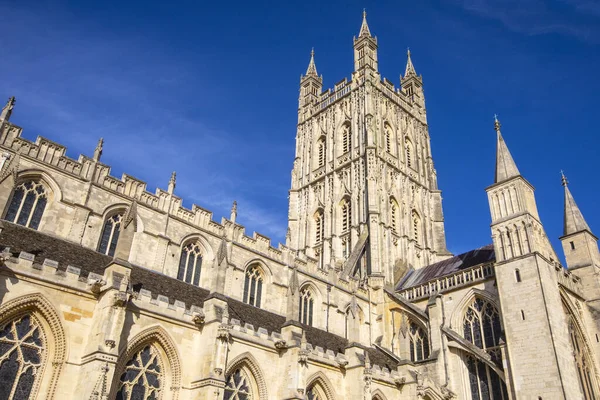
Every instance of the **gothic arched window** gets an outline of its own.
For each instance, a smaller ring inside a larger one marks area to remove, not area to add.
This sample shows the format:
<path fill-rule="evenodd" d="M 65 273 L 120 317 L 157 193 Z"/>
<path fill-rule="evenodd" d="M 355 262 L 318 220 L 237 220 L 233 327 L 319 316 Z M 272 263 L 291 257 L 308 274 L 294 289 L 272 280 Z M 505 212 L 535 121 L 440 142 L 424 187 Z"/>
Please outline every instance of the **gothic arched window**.
<path fill-rule="evenodd" d="M 200 244 L 196 241 L 188 244 L 182 249 L 180 260 L 177 279 L 190 283 L 197 286 L 199 283 L 203 256 Z"/>
<path fill-rule="evenodd" d="M 393 133 L 392 129 L 390 125 L 386 123 L 384 126 L 385 140 L 385 146 L 386 150 L 389 154 L 393 154 L 393 149 L 392 145 L 393 141 Z"/>
<path fill-rule="evenodd" d="M 351 226 L 352 213 L 350 199 L 346 198 L 344 198 L 341 203 L 342 225 L 342 233 L 345 233 L 349 231 Z"/>
<path fill-rule="evenodd" d="M 322 242 L 323 238 L 324 230 L 324 217 L 323 212 L 322 210 L 318 210 L 315 215 L 315 241 L 317 244 Z"/>
<path fill-rule="evenodd" d="M 300 322 L 306 325 L 312 326 L 313 319 L 314 297 L 311 291 L 307 286 L 300 291 L 299 317 Z"/>
<path fill-rule="evenodd" d="M 34 396 L 32 392 L 34 385 L 40 378 L 45 356 L 45 345 L 39 322 L 32 315 L 25 315 L 11 321 L 0 327 L 0 399 L 13 400 L 26 400 Z"/>
<path fill-rule="evenodd" d="M 99 252 L 110 256 L 114 256 L 115 250 L 117 245 L 120 232 L 121 222 L 122 224 L 123 213 L 118 213 L 106 219 L 102 232 L 98 249 Z"/>
<path fill-rule="evenodd" d="M 224 400 L 250 400 L 253 398 L 252 393 L 252 389 L 249 376 L 242 368 L 238 368 L 231 373 L 227 378 L 226 384 L 224 392 Z"/>
<path fill-rule="evenodd" d="M 344 154 L 350 152 L 352 147 L 351 130 L 349 124 L 345 124 L 342 129 L 343 129 L 342 134 L 342 153 Z"/>
<path fill-rule="evenodd" d="M 243 302 L 251 305 L 257 307 L 261 306 L 262 289 L 263 277 L 261 271 L 257 265 L 253 265 L 246 268 L 244 287 L 243 298 Z"/>
<path fill-rule="evenodd" d="M 412 222 L 413 238 L 419 246 L 421 243 L 422 236 L 421 233 L 421 222 L 420 217 L 417 211 L 416 210 L 412 210 L 411 216 L 412 218 Z"/>
<path fill-rule="evenodd" d="M 164 376 L 159 353 L 157 349 L 152 345 L 148 345 L 139 351 L 128 361 L 120 378 L 119 389 L 116 396 L 116 400 L 156 400 L 160 399 L 162 390 Z"/>
<path fill-rule="evenodd" d="M 426 359 L 429 357 L 429 344 L 427 335 L 423 329 L 413 322 L 410 323 L 409 329 L 410 349 L 410 353 L 411 361 L 418 361 Z"/>
<path fill-rule="evenodd" d="M 574 360 L 577 368 L 579 381 L 582 392 L 584 396 L 584 400 L 595 400 L 600 399 L 600 394 L 598 391 L 598 385 L 595 380 L 594 368 L 585 342 L 581 333 L 576 324 L 574 317 L 565 306 L 564 308 L 567 314 L 570 339 L 573 349 Z"/>
<path fill-rule="evenodd" d="M 327 397 L 323 389 L 320 384 L 317 383 L 310 385 L 306 392 L 306 396 L 307 400 L 327 400 Z"/>
<path fill-rule="evenodd" d="M 397 233 L 398 231 L 398 218 L 399 208 L 398 204 L 394 198 L 390 198 L 390 225 L 392 229 L 393 232 Z"/>
<path fill-rule="evenodd" d="M 317 145 L 317 159 L 318 167 L 321 167 L 325 165 L 326 151 L 326 145 L 325 140 L 326 139 L 322 138 L 318 140 Z"/>
<path fill-rule="evenodd" d="M 500 316 L 496 306 L 476 296 L 468 308 L 463 319 L 463 330 L 464 338 L 478 347 L 486 351 L 491 357 L 492 361 L 501 368 L 502 364 L 501 353 L 499 348 L 501 332 Z M 465 360 L 468 369 L 472 400 L 504 400 L 508 398 L 507 391 L 504 383 L 490 367 L 481 361 L 469 355 Z"/>
<path fill-rule="evenodd" d="M 406 165 L 409 167 L 414 167 L 414 163 L 413 156 L 414 158 L 412 142 L 408 138 L 405 138 L 405 147 L 406 161 Z"/>
<path fill-rule="evenodd" d="M 22 183 L 15 188 L 12 198 L 5 217 L 7 221 L 28 227 L 33 229 L 37 229 L 40 223 L 44 211 L 47 204 L 48 196 L 47 191 L 44 185 L 38 181 L 31 180 Z"/>

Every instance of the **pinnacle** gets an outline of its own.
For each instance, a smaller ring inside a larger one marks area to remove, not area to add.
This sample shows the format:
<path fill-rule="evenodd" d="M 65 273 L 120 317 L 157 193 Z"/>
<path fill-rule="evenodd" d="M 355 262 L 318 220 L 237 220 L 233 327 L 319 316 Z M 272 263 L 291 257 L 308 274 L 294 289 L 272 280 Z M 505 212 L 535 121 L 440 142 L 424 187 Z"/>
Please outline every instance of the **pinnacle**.
<path fill-rule="evenodd" d="M 417 75 L 416 71 L 412 62 L 410 49 L 407 49 L 407 61 L 404 78 L 405 76 L 405 78 L 409 76 L 417 76 Z"/>
<path fill-rule="evenodd" d="M 306 76 L 318 76 L 316 66 L 314 59 L 314 47 L 311 51 L 311 56 L 309 64 L 306 72 Z"/>
<path fill-rule="evenodd" d="M 562 184 L 564 187 L 565 194 L 564 217 L 564 224 L 563 235 L 568 235 L 586 230 L 591 233 L 591 229 L 590 229 L 574 199 L 568 187 L 568 182 L 561 170 L 562 180 Z"/>
<path fill-rule="evenodd" d="M 366 14 L 366 10 L 363 10 L 363 18 L 361 28 L 359 34 L 359 38 L 362 37 L 371 37 L 371 35 L 366 18 L 367 12 Z"/>
<path fill-rule="evenodd" d="M 497 118 L 495 115 L 495 129 L 497 133 L 497 155 L 496 159 L 495 184 L 520 175 L 520 173 L 508 148 L 502 136 L 500 129 L 500 123 Z"/>

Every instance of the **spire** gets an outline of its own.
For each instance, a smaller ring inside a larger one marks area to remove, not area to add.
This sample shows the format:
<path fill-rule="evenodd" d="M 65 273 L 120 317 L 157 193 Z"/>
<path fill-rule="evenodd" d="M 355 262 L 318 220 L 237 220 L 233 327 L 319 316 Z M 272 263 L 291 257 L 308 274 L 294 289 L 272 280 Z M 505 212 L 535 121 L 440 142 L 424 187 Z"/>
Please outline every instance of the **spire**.
<path fill-rule="evenodd" d="M 360 31 L 359 34 L 359 38 L 362 37 L 371 37 L 371 35 L 366 18 L 366 16 L 367 14 L 365 9 L 363 9 L 363 18 Z"/>
<path fill-rule="evenodd" d="M 502 136 L 500 128 L 501 126 L 496 114 L 494 117 L 495 121 L 495 130 L 497 133 L 497 155 L 496 159 L 495 184 L 520 175 L 520 173 L 514 161 Z"/>
<path fill-rule="evenodd" d="M 173 171 L 168 184 L 168 193 L 172 195 L 176 186 L 176 173 L 177 172 Z"/>
<path fill-rule="evenodd" d="M 12 111 L 16 102 L 16 98 L 13 96 L 8 99 L 8 100 L 6 104 L 2 109 L 1 113 L 0 114 L 0 121 L 7 121 L 9 120 L 12 113 Z"/>
<path fill-rule="evenodd" d="M 564 212 L 564 227 L 563 234 L 564 236 L 580 232 L 586 230 L 591 233 L 591 231 L 575 201 L 568 187 L 568 181 L 561 170 L 562 184 L 565 193 Z"/>
<path fill-rule="evenodd" d="M 408 77 L 409 76 L 417 76 L 417 74 L 411 59 L 411 54 L 410 49 L 407 49 L 407 61 L 404 78 Z"/>
<path fill-rule="evenodd" d="M 103 151 L 103 138 L 100 138 L 94 152 L 93 160 L 97 162 L 100 161 L 101 156 Z"/>
<path fill-rule="evenodd" d="M 314 59 L 314 47 L 311 51 L 311 56 L 309 64 L 306 72 L 306 76 L 313 76 L 318 77 L 317 71 Z"/>

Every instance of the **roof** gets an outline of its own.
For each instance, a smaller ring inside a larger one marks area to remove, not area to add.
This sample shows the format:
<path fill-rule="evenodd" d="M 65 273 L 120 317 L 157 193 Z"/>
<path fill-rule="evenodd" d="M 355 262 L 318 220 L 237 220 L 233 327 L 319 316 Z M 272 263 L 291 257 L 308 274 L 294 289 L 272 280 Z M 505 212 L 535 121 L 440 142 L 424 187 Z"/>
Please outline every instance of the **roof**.
<path fill-rule="evenodd" d="M 494 246 L 490 244 L 447 259 L 427 266 L 423 268 L 409 271 L 407 275 L 402 279 L 395 290 L 403 290 L 424 283 L 433 279 L 448 275 L 461 270 L 467 269 L 474 266 L 485 263 L 495 261 Z"/>
<path fill-rule="evenodd" d="M 83 277 L 91 272 L 103 275 L 105 267 L 111 262 L 113 258 L 75 243 L 40 232 L 4 221 L 0 221 L 0 250 L 9 247 L 13 256 L 17 257 L 21 251 L 34 254 L 34 263 L 41 264 L 47 258 L 58 262 L 58 269 L 64 271 L 69 265 L 81 268 Z M 204 302 L 209 296 L 210 292 L 203 288 L 192 285 L 163 274 L 132 264 L 130 280 L 134 291 L 138 291 L 143 288 L 152 292 L 153 296 L 162 295 L 169 297 L 171 302 L 177 300 L 182 301 L 189 306 L 193 305 L 202 306 Z M 256 328 L 260 327 L 265 328 L 269 332 L 279 332 L 286 321 L 285 317 L 244 303 L 226 296 L 221 296 L 228 304 L 230 317 L 239 320 L 242 326 L 247 323 L 252 324 Z M 336 352 L 343 353 L 349 344 L 348 340 L 332 333 L 313 327 L 300 324 L 305 330 L 307 342 L 313 346 L 317 346 Z M 392 370 L 396 368 L 398 363 L 377 348 L 368 348 L 369 355 L 373 363 Z"/>

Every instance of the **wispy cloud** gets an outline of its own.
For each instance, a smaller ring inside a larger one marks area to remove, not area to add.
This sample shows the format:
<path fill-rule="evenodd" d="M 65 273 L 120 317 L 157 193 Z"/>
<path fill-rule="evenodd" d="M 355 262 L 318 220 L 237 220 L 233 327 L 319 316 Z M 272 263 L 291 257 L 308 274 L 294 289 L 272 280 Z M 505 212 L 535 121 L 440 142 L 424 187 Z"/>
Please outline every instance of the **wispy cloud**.
<path fill-rule="evenodd" d="M 595 0 L 452 0 L 468 11 L 477 14 L 483 17 L 500 21 L 510 30 L 528 35 L 538 35 L 554 33 L 574 37 L 582 41 L 595 44 L 600 43 L 600 3 Z"/>

